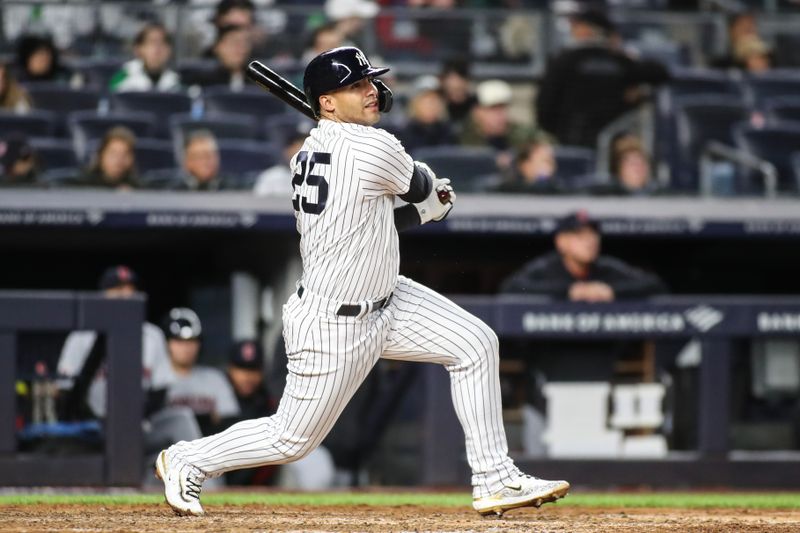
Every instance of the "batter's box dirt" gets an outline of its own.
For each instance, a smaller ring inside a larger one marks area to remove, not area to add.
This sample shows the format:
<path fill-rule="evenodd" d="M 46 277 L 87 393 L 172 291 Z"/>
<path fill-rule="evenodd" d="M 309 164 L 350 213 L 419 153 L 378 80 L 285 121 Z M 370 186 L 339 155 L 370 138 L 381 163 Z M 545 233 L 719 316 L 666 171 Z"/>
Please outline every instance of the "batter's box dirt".
<path fill-rule="evenodd" d="M 301 532 L 435 532 L 537 533 L 606 532 L 689 533 L 709 532 L 766 533 L 800 532 L 800 514 L 796 512 L 740 509 L 714 509 L 706 510 L 593 508 L 551 505 L 540 509 L 522 509 L 510 512 L 501 519 L 484 519 L 470 509 L 418 506 L 266 506 L 262 505 L 234 506 L 207 506 L 208 515 L 204 517 L 176 517 L 165 504 L 148 506 L 50 505 L 0 506 L 0 533 L 71 531 L 149 532 L 154 531 L 198 532 L 209 531 L 248 532 L 252 531 Z"/>

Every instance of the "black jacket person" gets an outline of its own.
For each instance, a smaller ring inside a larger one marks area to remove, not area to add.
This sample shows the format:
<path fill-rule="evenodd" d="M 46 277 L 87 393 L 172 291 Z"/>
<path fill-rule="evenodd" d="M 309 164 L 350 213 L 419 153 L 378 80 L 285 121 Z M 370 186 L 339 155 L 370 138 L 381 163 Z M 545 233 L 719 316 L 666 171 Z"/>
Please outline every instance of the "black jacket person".
<path fill-rule="evenodd" d="M 501 292 L 523 293 L 548 296 L 558 300 L 587 301 L 607 301 L 642 298 L 665 292 L 666 288 L 658 277 L 631 266 L 616 258 L 600 255 L 600 236 L 597 223 L 581 211 L 567 216 L 559 221 L 555 237 L 556 251 L 533 260 L 505 281 L 501 288 Z"/>

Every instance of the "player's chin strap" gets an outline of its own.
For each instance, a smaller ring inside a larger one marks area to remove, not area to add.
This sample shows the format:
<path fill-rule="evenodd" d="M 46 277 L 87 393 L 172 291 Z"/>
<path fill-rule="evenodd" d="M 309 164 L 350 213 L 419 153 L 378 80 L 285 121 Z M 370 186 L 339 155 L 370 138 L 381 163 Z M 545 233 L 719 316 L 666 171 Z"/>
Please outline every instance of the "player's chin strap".
<path fill-rule="evenodd" d="M 382 81 L 378 79 L 372 79 L 373 83 L 378 91 L 378 103 L 379 111 L 383 113 L 387 113 L 391 110 L 393 103 L 393 93 L 389 87 Z"/>

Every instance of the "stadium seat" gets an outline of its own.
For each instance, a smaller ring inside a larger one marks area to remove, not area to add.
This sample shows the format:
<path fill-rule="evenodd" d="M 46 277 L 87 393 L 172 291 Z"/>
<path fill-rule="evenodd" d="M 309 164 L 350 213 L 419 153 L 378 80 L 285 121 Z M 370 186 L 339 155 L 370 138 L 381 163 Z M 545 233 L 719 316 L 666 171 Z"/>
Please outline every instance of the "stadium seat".
<path fill-rule="evenodd" d="M 792 153 L 791 158 L 794 175 L 795 182 L 800 184 L 800 151 L 796 151 Z"/>
<path fill-rule="evenodd" d="M 135 113 L 131 112 L 113 112 L 106 114 L 100 114 L 94 111 L 79 111 L 68 114 L 67 119 L 68 127 L 74 143 L 76 152 L 79 158 L 83 159 L 86 153 L 88 143 L 102 138 L 109 129 L 116 126 L 123 126 L 129 129 L 139 138 L 153 137 L 156 129 L 156 117 L 153 113 L 140 111 Z"/>
<path fill-rule="evenodd" d="M 238 139 L 257 140 L 259 136 L 259 123 L 256 118 L 251 115 L 240 113 L 216 113 L 208 115 L 196 120 L 191 114 L 183 114 L 173 115 L 170 119 L 172 137 L 177 147 L 182 147 L 185 138 L 190 132 L 198 130 L 207 130 L 212 132 L 218 140 L 229 139 Z"/>
<path fill-rule="evenodd" d="M 690 185 L 690 189 L 697 189 L 699 182 L 699 160 L 708 141 L 717 141 L 729 146 L 734 144 L 732 131 L 734 126 L 748 119 L 749 111 L 738 97 L 722 95 L 686 96 L 679 100 L 676 106 L 677 134 L 679 166 L 675 168 L 685 184 Z"/>
<path fill-rule="evenodd" d="M 773 164 L 776 168 L 778 175 L 778 190 L 784 192 L 800 192 L 800 183 L 796 180 L 793 166 L 792 153 L 797 152 L 800 145 L 800 125 L 788 124 L 760 129 L 747 125 L 739 125 L 734 130 L 734 138 L 738 147 L 760 158 Z"/>
<path fill-rule="evenodd" d="M 55 135 L 58 120 L 55 113 L 50 111 L 42 111 L 32 110 L 24 114 L 18 114 L 13 112 L 3 111 L 0 112 L 0 137 L 9 133 L 16 132 L 24 134 L 30 137 L 51 137 Z"/>
<path fill-rule="evenodd" d="M 93 89 L 73 89 L 63 84 L 45 82 L 25 84 L 32 100 L 34 108 L 62 113 L 66 113 L 79 110 L 98 110 L 102 95 L 100 91 Z"/>
<path fill-rule="evenodd" d="M 566 179 L 589 174 L 594 170 L 595 164 L 595 151 L 589 148 L 570 146 L 555 146 L 554 150 L 558 177 Z"/>
<path fill-rule="evenodd" d="M 281 151 L 279 146 L 269 143 L 250 141 L 222 141 L 218 142 L 220 153 L 222 174 L 230 175 L 239 181 L 249 174 L 259 173 L 281 161 Z M 235 183 L 231 188 L 237 188 Z"/>
<path fill-rule="evenodd" d="M 79 168 L 79 163 L 70 140 L 54 138 L 32 138 L 30 142 L 35 154 L 40 170 L 46 170 L 70 168 Z"/>
<path fill-rule="evenodd" d="M 800 95 L 800 75 L 795 71 L 788 72 L 777 70 L 772 71 L 756 76 L 750 76 L 745 79 L 745 87 L 748 102 L 750 105 L 759 109 L 764 109 L 769 100 L 776 97 L 783 97 L 796 96 Z"/>
<path fill-rule="evenodd" d="M 119 57 L 120 58 L 86 59 L 82 59 L 75 62 L 73 66 L 74 70 L 80 73 L 85 87 L 96 89 L 103 91 L 107 90 L 111 79 L 122 67 L 127 58 Z"/>
<path fill-rule="evenodd" d="M 168 138 L 170 134 L 169 117 L 176 114 L 189 113 L 192 109 L 192 101 L 190 97 L 183 93 L 136 91 L 113 93 L 111 97 L 111 110 L 134 113 L 145 111 L 154 113 L 157 118 L 156 133 L 158 137 Z"/>
<path fill-rule="evenodd" d="M 266 137 L 269 141 L 276 143 L 281 146 L 284 146 L 288 139 L 297 133 L 307 134 L 317 123 L 300 114 L 293 111 L 292 112 L 274 116 L 267 117 L 264 124 Z"/>
<path fill-rule="evenodd" d="M 217 68 L 219 64 L 217 61 L 208 59 L 193 59 L 189 60 L 184 60 L 178 63 L 175 70 L 177 71 L 183 86 L 197 85 L 202 80 L 206 78 L 207 74 Z"/>
<path fill-rule="evenodd" d="M 204 90 L 203 95 L 205 113 L 244 113 L 262 119 L 273 116 L 284 114 L 288 112 L 297 113 L 276 97 L 256 87 L 246 89 L 242 91 L 235 92 L 225 87 L 211 87 Z"/>
<path fill-rule="evenodd" d="M 800 96 L 785 96 L 769 98 L 765 103 L 765 110 L 767 121 L 771 124 L 779 124 L 785 122 L 795 122 L 800 123 Z"/>
<path fill-rule="evenodd" d="M 493 149 L 484 147 L 452 146 L 418 148 L 415 154 L 415 158 L 428 164 L 440 178 L 450 178 L 455 191 L 478 191 L 485 190 L 492 176 L 498 173 L 495 160 L 496 153 Z"/>

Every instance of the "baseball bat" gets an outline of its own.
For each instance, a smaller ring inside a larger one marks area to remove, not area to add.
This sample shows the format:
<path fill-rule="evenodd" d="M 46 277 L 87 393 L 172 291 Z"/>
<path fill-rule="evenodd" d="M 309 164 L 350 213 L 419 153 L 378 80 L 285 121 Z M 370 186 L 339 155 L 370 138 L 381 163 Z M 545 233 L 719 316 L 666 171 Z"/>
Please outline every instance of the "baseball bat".
<path fill-rule="evenodd" d="M 293 108 L 314 121 L 318 120 L 307 101 L 304 93 L 293 84 L 259 61 L 251 61 L 246 72 L 248 78 Z"/>

